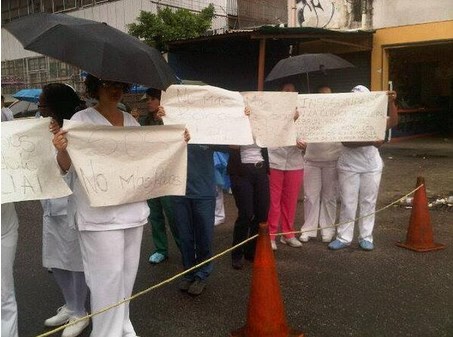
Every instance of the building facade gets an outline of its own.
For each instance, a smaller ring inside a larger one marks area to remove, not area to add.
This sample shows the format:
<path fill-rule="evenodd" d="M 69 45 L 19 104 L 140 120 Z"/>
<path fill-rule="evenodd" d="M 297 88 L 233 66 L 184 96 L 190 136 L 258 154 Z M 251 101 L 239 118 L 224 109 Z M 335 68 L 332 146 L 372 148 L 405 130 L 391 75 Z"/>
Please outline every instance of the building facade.
<path fill-rule="evenodd" d="M 400 124 L 394 135 L 407 136 L 437 132 L 448 133 L 453 132 L 453 62 L 451 57 L 453 50 L 453 2 L 449 0 L 424 1 L 418 0 L 288 0 L 288 10 L 289 26 L 298 27 L 315 27 L 348 31 L 352 29 L 370 30 L 374 32 L 372 51 L 369 56 L 370 66 L 370 83 L 362 83 L 370 86 L 372 90 L 387 90 L 390 84 L 398 93 Z M 303 52 L 334 52 L 344 57 L 349 53 L 346 43 L 343 49 L 317 41 L 311 45 L 305 44 L 299 49 Z"/>
<path fill-rule="evenodd" d="M 386 90 L 390 82 L 398 94 L 399 116 L 400 123 L 394 135 L 408 136 L 435 133 L 453 134 L 453 3 L 449 0 L 440 0 L 428 2 L 420 0 L 401 0 L 395 1 L 373 0 L 373 26 L 375 30 L 371 60 L 371 89 L 376 90 Z"/>

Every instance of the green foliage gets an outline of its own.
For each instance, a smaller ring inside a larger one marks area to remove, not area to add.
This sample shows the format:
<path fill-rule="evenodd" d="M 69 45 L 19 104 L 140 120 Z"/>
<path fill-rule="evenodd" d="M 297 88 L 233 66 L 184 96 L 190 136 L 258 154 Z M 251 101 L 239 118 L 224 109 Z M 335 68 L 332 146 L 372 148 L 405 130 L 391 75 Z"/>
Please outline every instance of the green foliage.
<path fill-rule="evenodd" d="M 145 11 L 141 11 L 136 23 L 128 24 L 128 33 L 142 40 L 146 43 L 162 51 L 167 50 L 167 43 L 174 40 L 198 37 L 207 31 L 211 26 L 212 21 L 215 12 L 213 4 L 210 5 L 197 14 L 193 13 L 186 9 L 179 9 L 175 11 L 167 7 L 158 10 L 157 14 Z"/>

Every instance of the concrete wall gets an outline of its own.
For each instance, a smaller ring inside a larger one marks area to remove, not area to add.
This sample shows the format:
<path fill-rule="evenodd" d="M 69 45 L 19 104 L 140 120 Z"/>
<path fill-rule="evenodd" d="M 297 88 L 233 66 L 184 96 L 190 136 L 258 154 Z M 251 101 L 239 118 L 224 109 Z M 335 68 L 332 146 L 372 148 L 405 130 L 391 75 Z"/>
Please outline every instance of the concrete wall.
<path fill-rule="evenodd" d="M 243 29 L 259 26 L 264 24 L 271 25 L 286 24 L 288 20 L 287 0 L 262 0 L 258 1 L 254 0 L 238 0 L 237 2 L 238 28 Z"/>
<path fill-rule="evenodd" d="M 374 29 L 434 22 L 453 20 L 453 0 L 447 0 L 367 0 L 369 12 L 372 18 L 371 28 Z M 288 0 L 289 19 L 294 22 L 288 22 L 288 26 L 326 28 L 331 29 L 343 29 L 360 28 L 362 19 L 360 15 L 362 0 L 316 0 L 312 1 L 304 0 Z M 359 9 L 359 13 L 354 18 L 353 5 Z M 295 8 L 295 13 L 291 13 L 291 8 Z"/>
<path fill-rule="evenodd" d="M 420 24 L 424 23 L 445 21 L 449 20 L 453 20 L 453 0 L 433 0 L 429 1 L 425 0 L 373 0 L 373 29 Z"/>

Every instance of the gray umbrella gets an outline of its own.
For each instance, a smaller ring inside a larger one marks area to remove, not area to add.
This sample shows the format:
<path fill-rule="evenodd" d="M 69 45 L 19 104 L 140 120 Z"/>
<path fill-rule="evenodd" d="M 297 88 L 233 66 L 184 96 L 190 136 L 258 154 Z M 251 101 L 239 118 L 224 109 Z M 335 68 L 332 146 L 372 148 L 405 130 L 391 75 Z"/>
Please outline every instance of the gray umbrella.
<path fill-rule="evenodd" d="M 130 83 L 135 83 L 164 90 L 170 85 L 177 82 L 175 75 L 158 50 L 147 45 L 139 40 L 104 23 L 78 18 L 63 14 L 37 13 L 20 18 L 7 24 L 3 27 L 17 38 L 26 49 L 46 55 L 82 69 L 102 79 Z"/>
<path fill-rule="evenodd" d="M 327 70 L 344 68 L 355 67 L 351 63 L 335 55 L 328 53 L 316 53 L 314 54 L 303 54 L 283 59 L 278 62 L 267 76 L 265 80 L 270 81 L 276 80 L 295 75 L 306 73 L 307 75 L 307 86 L 308 84 L 308 73 L 312 72 L 321 71 L 323 72 Z"/>

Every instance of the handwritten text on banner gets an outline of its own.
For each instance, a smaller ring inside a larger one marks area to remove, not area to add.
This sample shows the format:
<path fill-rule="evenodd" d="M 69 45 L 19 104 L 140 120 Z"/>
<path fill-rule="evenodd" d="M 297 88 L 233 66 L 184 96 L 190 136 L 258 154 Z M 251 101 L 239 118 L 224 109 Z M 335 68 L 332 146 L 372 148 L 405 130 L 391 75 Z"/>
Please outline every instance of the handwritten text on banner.
<path fill-rule="evenodd" d="M 2 133 L 2 141 L 1 148 L 2 158 L 1 163 L 2 183 L 1 187 L 2 191 L 1 203 L 64 197 L 72 193 L 62 177 L 55 159 L 55 150 L 52 143 L 52 136 L 49 130 L 50 117 L 41 119 L 26 119 L 4 122 L 1 123 Z"/>
<path fill-rule="evenodd" d="M 161 105 L 164 106 L 166 114 L 163 118 L 164 124 L 185 124 L 190 133 L 191 137 L 190 143 L 197 144 L 248 145 L 253 143 L 252 134 L 249 121 L 244 112 L 245 107 L 242 97 L 239 92 L 230 91 L 212 86 L 184 85 L 172 85 L 166 91 L 162 93 Z"/>
<path fill-rule="evenodd" d="M 307 142 L 330 142 L 353 141 L 372 141 L 383 140 L 385 135 L 388 97 L 385 92 L 373 92 L 369 93 L 352 93 L 330 94 L 308 94 L 298 95 L 298 105 L 299 117 L 296 122 L 297 133 L 300 138 Z"/>
<path fill-rule="evenodd" d="M 166 195 L 184 195 L 186 188 L 187 156 L 187 145 L 183 139 L 184 125 L 133 127 L 120 127 L 100 126 L 65 120 L 64 127 L 68 132 L 68 151 L 81 184 L 87 195 L 92 207 L 117 205 L 145 200 Z"/>
<path fill-rule="evenodd" d="M 249 106 L 251 110 L 250 119 L 253 135 L 258 146 L 263 147 L 275 147 L 292 146 L 296 145 L 296 134 L 294 120 L 298 98 L 297 93 L 289 92 L 260 92 L 242 92 L 246 106 Z"/>

